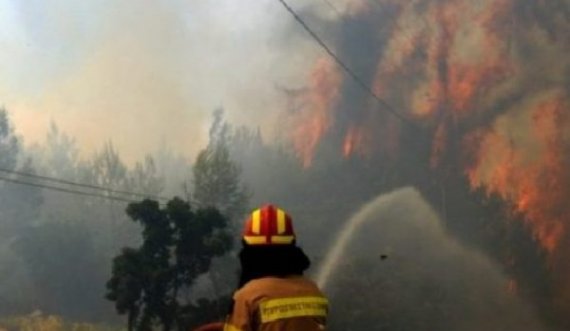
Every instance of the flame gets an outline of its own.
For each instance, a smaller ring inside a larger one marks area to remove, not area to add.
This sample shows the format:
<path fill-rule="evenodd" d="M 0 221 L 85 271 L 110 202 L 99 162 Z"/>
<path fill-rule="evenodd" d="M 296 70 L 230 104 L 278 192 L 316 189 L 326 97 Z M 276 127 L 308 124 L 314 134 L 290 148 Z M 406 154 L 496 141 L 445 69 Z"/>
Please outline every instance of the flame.
<path fill-rule="evenodd" d="M 516 212 L 523 213 L 530 224 L 538 241 L 551 254 L 562 248 L 560 244 L 562 237 L 567 235 L 570 211 L 570 205 L 566 202 L 570 194 L 570 160 L 566 155 L 570 142 L 566 133 L 570 128 L 570 114 L 567 114 L 570 104 L 562 92 L 558 92 L 531 106 L 528 112 L 529 131 L 539 144 L 540 152 L 536 155 L 529 155 L 532 151 L 525 145 L 520 146 L 509 141 L 508 137 L 495 131 L 488 132 L 483 136 L 478 153 L 478 164 L 472 165 L 466 171 L 472 187 L 484 187 L 489 194 L 495 193 L 511 203 Z"/>
<path fill-rule="evenodd" d="M 560 9 L 563 5 L 561 1 L 470 0 L 413 0 L 409 1 L 377 0 L 380 5 L 389 8 L 390 15 L 380 15 L 377 6 L 366 5 L 360 0 L 353 0 L 355 10 L 349 12 L 351 21 L 361 15 L 363 24 L 356 31 L 378 36 L 381 50 L 366 73 L 357 66 L 359 76 L 373 72 L 370 85 L 375 94 L 391 105 L 395 110 L 432 134 L 431 150 L 424 152 L 431 155 L 425 166 L 435 170 L 450 162 L 459 165 L 448 169 L 462 169 L 470 186 L 500 197 L 510 209 L 510 213 L 522 216 L 541 248 L 547 252 L 553 279 L 558 279 L 557 295 L 570 308 L 570 269 L 567 260 L 570 243 L 570 160 L 570 104 L 569 95 L 570 45 L 566 31 L 570 30 L 570 21 Z M 322 79 L 308 83 L 311 93 L 308 121 L 297 129 L 294 145 L 304 164 L 309 167 L 317 146 L 327 131 L 334 129 L 343 139 L 327 141 L 345 157 L 383 153 L 395 155 L 409 151 L 399 150 L 403 145 L 400 123 L 385 112 L 378 103 L 355 100 L 351 93 L 341 93 L 342 78 L 329 62 L 325 66 L 322 59 L 316 63 L 314 73 L 321 72 Z M 367 27 L 373 15 L 378 15 L 378 27 Z M 392 162 L 399 162 L 397 157 L 381 159 Z M 340 38 L 360 38 L 347 33 Z M 343 108 L 336 105 L 350 105 Z"/>
<path fill-rule="evenodd" d="M 466 169 L 466 173 L 473 188 L 484 188 L 488 194 L 497 194 L 512 205 L 513 212 L 524 215 L 525 222 L 529 225 L 537 241 L 548 254 L 549 267 L 556 290 L 553 300 L 554 307 L 562 314 L 566 314 L 570 301 L 570 266 L 568 262 L 568 249 L 570 245 L 570 205 L 568 201 L 570 194 L 570 136 L 570 98 L 562 91 L 548 93 L 529 105 L 525 115 L 527 126 L 524 131 L 529 133 L 531 141 L 535 142 L 537 146 L 527 143 L 522 144 L 508 135 L 509 131 L 497 125 L 494 129 L 484 132 L 478 132 L 468 139 L 472 146 L 478 144 L 479 149 L 476 153 L 476 162 Z"/>
<path fill-rule="evenodd" d="M 348 157 L 356 151 L 358 151 L 360 155 L 364 154 L 364 144 L 363 146 L 364 138 L 364 131 L 357 126 L 352 125 L 354 126 L 350 126 L 344 139 L 343 148 L 343 156 Z"/>
<path fill-rule="evenodd" d="M 339 94 L 339 88 L 341 81 L 341 77 L 336 66 L 333 61 L 321 57 L 317 62 L 310 76 L 310 81 L 309 86 L 306 92 L 302 94 L 301 109 L 294 112 L 292 116 L 292 121 L 291 138 L 293 146 L 304 167 L 309 167 L 312 163 L 313 158 L 317 145 L 321 138 L 331 127 L 333 123 L 333 109 Z"/>

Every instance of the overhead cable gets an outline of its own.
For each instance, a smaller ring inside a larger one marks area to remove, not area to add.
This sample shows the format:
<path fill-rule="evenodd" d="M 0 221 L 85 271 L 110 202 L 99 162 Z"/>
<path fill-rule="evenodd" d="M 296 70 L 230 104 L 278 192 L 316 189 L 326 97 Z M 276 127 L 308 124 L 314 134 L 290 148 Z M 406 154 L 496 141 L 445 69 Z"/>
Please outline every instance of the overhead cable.
<path fill-rule="evenodd" d="M 11 178 L 0 176 L 0 181 L 4 181 L 21 185 L 30 186 L 45 189 L 52 190 L 71 194 L 87 196 L 96 197 L 116 201 L 131 203 L 138 202 L 138 201 L 121 197 L 108 195 L 98 194 L 91 192 L 87 192 L 79 190 L 76 190 L 59 187 L 29 182 Z"/>
<path fill-rule="evenodd" d="M 108 188 L 101 186 L 90 184 L 76 182 L 58 178 L 25 172 L 0 168 L 0 172 L 10 174 L 36 179 L 38 179 L 50 182 L 68 185 L 78 187 L 85 188 L 102 191 L 113 194 L 123 195 L 127 195 L 135 197 L 148 198 L 156 200 L 166 201 L 170 199 L 164 197 L 145 194 L 139 192 L 135 192 Z"/>
<path fill-rule="evenodd" d="M 317 35 L 285 0 L 278 0 L 284 7 L 304 29 L 325 51 L 357 84 L 360 87 L 377 101 L 384 108 L 379 108 L 391 114 L 403 122 L 413 127 L 417 127 L 416 124 L 397 111 L 389 104 L 381 98 L 347 65 L 345 63 L 331 48 L 327 46 L 325 42 Z"/>

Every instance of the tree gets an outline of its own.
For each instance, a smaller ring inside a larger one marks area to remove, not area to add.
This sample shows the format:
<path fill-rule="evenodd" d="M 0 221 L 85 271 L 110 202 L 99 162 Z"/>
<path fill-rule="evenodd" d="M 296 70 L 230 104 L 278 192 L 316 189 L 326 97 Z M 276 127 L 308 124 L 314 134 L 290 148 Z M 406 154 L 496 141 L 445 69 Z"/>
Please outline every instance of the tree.
<path fill-rule="evenodd" d="M 13 171 L 30 173 L 34 174 L 35 170 L 30 160 L 24 157 L 21 139 L 15 134 L 13 126 L 5 109 L 0 108 L 0 167 L 1 171 L 0 180 L 0 273 L 3 277 L 0 277 L 0 313 L 14 313 L 24 308 L 32 293 L 29 292 L 30 286 L 27 277 L 27 272 L 23 264 L 14 252 L 14 244 L 21 234 L 25 232 L 28 227 L 37 222 L 43 202 L 42 192 L 39 188 L 14 182 L 26 182 L 37 185 L 37 180 L 18 175 Z"/>
<path fill-rule="evenodd" d="M 52 122 L 48 131 L 45 137 L 45 143 L 33 145 L 30 151 L 35 162 L 39 166 L 39 170 L 42 174 L 58 178 L 63 178 L 76 181 L 81 163 L 79 156 L 80 153 L 75 139 L 59 129 L 56 123 Z"/>
<path fill-rule="evenodd" d="M 140 193 L 157 196 L 163 191 L 165 184 L 165 180 L 157 174 L 158 170 L 153 157 L 149 156 L 146 156 L 143 162 L 137 162 L 134 167 L 130 172 L 130 186 L 135 191 Z"/>
<path fill-rule="evenodd" d="M 7 242 L 15 235 L 37 219 L 39 212 L 39 206 L 43 203 L 43 198 L 40 190 L 36 187 L 26 186 L 18 183 L 10 182 L 10 180 L 23 181 L 35 184 L 38 182 L 11 172 L 15 171 L 31 173 L 36 172 L 30 160 L 23 157 L 21 140 L 14 132 L 14 128 L 8 117 L 7 112 L 0 107 L 0 178 L 5 178 L 8 180 L 2 180 L 0 187 L 0 238 L 3 242 Z"/>
<path fill-rule="evenodd" d="M 21 144 L 20 140 L 14 133 L 13 127 L 9 120 L 6 110 L 0 107 L 0 156 L 1 154 L 0 163 L 0 168 L 12 170 L 17 167 L 18 157 L 21 148 Z"/>
<path fill-rule="evenodd" d="M 93 157 L 91 170 L 92 172 L 91 176 L 92 184 L 98 185 L 109 188 L 118 189 L 124 189 L 128 188 L 128 169 L 121 159 L 117 151 L 111 142 L 107 142 L 104 146 L 102 150 Z"/>
<path fill-rule="evenodd" d="M 146 200 L 128 205 L 127 213 L 131 219 L 141 225 L 143 241 L 139 248 L 124 248 L 121 254 L 114 258 L 111 277 L 107 284 L 107 298 L 115 303 L 116 311 L 122 315 L 127 315 L 128 330 L 150 330 L 159 325 L 165 331 L 175 328 L 179 330 L 188 330 L 189 323 L 200 321 L 197 309 L 190 298 L 183 298 L 182 294 L 190 289 L 198 276 L 208 271 L 213 257 L 224 255 L 231 247 L 230 234 L 226 231 L 227 219 L 215 208 L 203 208 L 193 211 L 189 203 L 175 197 L 162 209 L 156 201 Z"/>
<path fill-rule="evenodd" d="M 248 189 L 241 183 L 241 168 L 233 159 L 228 146 L 236 137 L 232 127 L 223 119 L 223 110 L 219 109 L 214 112 L 214 119 L 210 130 L 209 145 L 199 153 L 193 168 L 194 182 L 193 197 L 195 202 L 202 206 L 211 206 L 216 208 L 230 220 L 230 229 L 234 234 L 238 232 L 237 224 L 246 212 L 250 195 Z M 214 261 L 213 265 L 208 275 L 212 296 L 218 299 L 219 304 L 215 309 L 221 315 L 226 306 L 221 298 L 230 294 L 237 281 L 237 275 L 235 271 L 238 267 L 238 261 L 231 253 Z"/>
<path fill-rule="evenodd" d="M 126 165 L 118 151 L 111 142 L 107 142 L 101 149 L 92 156 L 90 160 L 81 166 L 78 181 L 115 190 L 137 192 L 150 195 L 158 195 L 162 191 L 163 181 L 156 171 L 154 161 L 151 157 L 147 157 L 144 162 L 137 162 L 132 170 Z M 107 255 L 107 259 L 117 254 L 122 246 L 137 243 L 133 235 L 137 230 L 136 225 L 126 221 L 122 206 L 113 201 L 95 198 L 86 200 L 89 204 L 88 208 L 92 210 L 93 218 L 96 222 L 93 228 L 95 235 L 99 238 L 97 242 Z M 106 195 L 125 197 L 130 199 L 137 198 L 127 194 L 120 194 L 107 192 Z"/>
<path fill-rule="evenodd" d="M 228 148 L 228 141 L 231 129 L 227 123 L 224 122 L 222 109 L 214 112 L 214 121 L 210 130 L 210 139 L 207 148 L 201 151 L 197 157 L 196 162 L 193 168 L 194 178 L 194 193 L 193 198 L 199 205 L 208 207 L 215 207 L 220 210 L 222 214 L 226 216 L 233 221 L 244 214 L 246 210 L 249 197 L 248 191 L 242 184 L 240 179 L 241 169 L 231 158 Z"/>

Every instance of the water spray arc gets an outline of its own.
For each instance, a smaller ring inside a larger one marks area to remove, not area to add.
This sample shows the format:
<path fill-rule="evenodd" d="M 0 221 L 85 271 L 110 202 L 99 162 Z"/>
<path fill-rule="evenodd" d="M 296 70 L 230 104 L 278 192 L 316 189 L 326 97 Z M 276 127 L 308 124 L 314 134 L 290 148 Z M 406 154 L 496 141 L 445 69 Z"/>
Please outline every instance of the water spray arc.
<path fill-rule="evenodd" d="M 366 204 L 355 214 L 347 221 L 340 231 L 338 236 L 333 242 L 333 247 L 329 251 L 322 264 L 316 277 L 316 281 L 320 288 L 326 288 L 332 273 L 337 266 L 355 232 L 362 224 L 370 219 L 369 215 L 380 206 L 388 206 L 398 194 L 401 191 L 399 190 L 393 192 L 381 195 L 372 201 Z M 385 259 L 387 255 L 381 255 L 381 259 Z"/>
<path fill-rule="evenodd" d="M 331 304 L 330 324 L 333 329 L 368 329 L 371 325 L 380 326 L 384 329 L 419 330 L 434 327 L 443 330 L 498 330 L 543 331 L 548 330 L 539 318 L 533 305 L 508 288 L 509 278 L 500 265 L 478 250 L 465 246 L 449 233 L 435 211 L 418 190 L 410 187 L 404 187 L 377 197 L 362 206 L 344 225 L 319 270 L 316 280 L 329 297 Z M 384 252 L 390 254 L 390 261 L 384 262 L 383 256 Z"/>

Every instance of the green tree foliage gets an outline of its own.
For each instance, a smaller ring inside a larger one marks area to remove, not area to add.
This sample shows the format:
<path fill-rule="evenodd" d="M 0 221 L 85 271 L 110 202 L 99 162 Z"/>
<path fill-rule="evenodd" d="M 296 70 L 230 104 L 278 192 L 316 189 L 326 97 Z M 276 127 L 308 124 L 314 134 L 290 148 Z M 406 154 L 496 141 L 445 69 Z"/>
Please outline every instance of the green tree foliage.
<path fill-rule="evenodd" d="M 228 147 L 228 142 L 230 135 L 230 126 L 223 120 L 223 110 L 217 110 L 214 114 L 214 121 L 210 130 L 210 140 L 207 148 L 201 151 L 197 157 L 193 170 L 194 178 L 194 193 L 193 198 L 200 206 L 209 207 L 215 207 L 231 220 L 241 217 L 246 210 L 249 196 L 247 189 L 243 186 L 240 179 L 241 169 L 232 159 Z"/>
<path fill-rule="evenodd" d="M 210 129 L 208 146 L 199 153 L 193 168 L 194 181 L 193 194 L 194 201 L 201 206 L 211 206 L 220 210 L 230 221 L 230 228 L 235 237 L 241 226 L 239 225 L 247 209 L 250 196 L 249 190 L 241 181 L 242 170 L 235 157 L 230 150 L 234 143 L 244 139 L 235 139 L 242 137 L 241 131 L 235 131 L 233 127 L 224 120 L 223 111 L 220 109 L 214 112 L 214 119 Z M 208 274 L 209 290 L 210 297 L 221 298 L 229 296 L 237 281 L 238 262 L 234 255 L 229 254 L 215 260 Z M 220 314 L 225 313 L 226 306 L 223 300 L 219 300 L 220 304 L 213 309 Z"/>
<path fill-rule="evenodd" d="M 188 202 L 175 198 L 162 209 L 156 201 L 147 200 L 129 205 L 127 212 L 131 219 L 141 225 L 143 242 L 138 248 L 124 248 L 121 254 L 114 258 L 111 278 L 107 284 L 107 298 L 115 303 L 116 311 L 122 315 L 127 315 L 128 329 L 146 331 L 159 326 L 165 331 L 174 329 L 187 330 L 190 324 L 202 321 L 194 302 L 184 294 L 188 292 L 198 276 L 208 271 L 212 258 L 223 255 L 231 248 L 230 234 L 225 230 L 228 220 L 215 208 L 202 208 L 194 211 Z"/>

